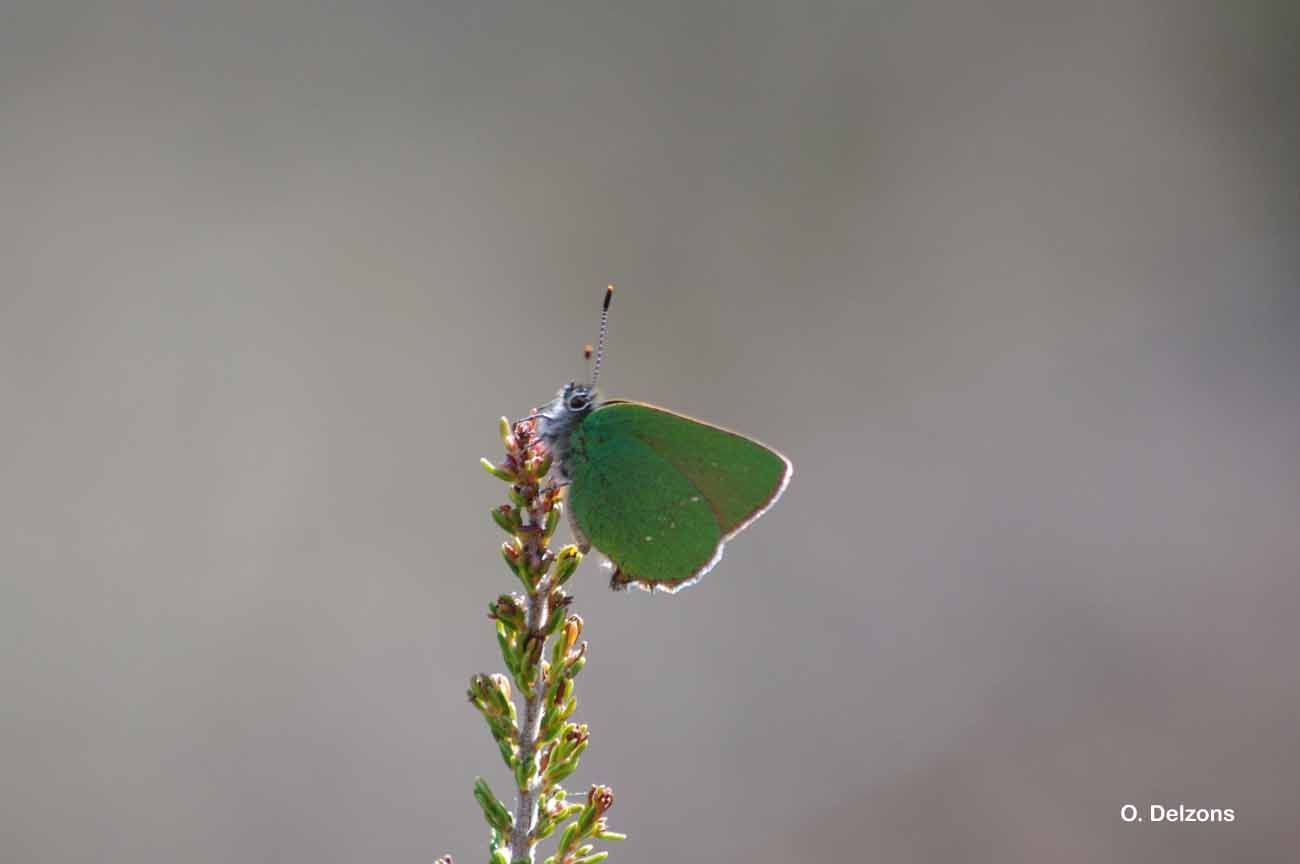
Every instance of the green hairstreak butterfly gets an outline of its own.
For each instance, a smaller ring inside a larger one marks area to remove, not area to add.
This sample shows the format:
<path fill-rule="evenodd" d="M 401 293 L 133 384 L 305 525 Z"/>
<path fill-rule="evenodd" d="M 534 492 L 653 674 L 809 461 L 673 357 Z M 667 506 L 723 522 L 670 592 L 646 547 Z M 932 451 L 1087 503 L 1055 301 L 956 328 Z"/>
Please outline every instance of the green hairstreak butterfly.
<path fill-rule="evenodd" d="M 697 581 L 720 561 L 725 543 L 765 513 L 781 495 L 791 478 L 792 465 L 782 454 L 748 437 L 650 404 L 624 400 L 598 401 L 595 385 L 599 374 L 613 289 L 611 285 L 605 295 L 595 361 L 589 385 L 571 382 L 533 416 L 540 439 L 550 451 L 562 482 L 566 483 L 571 530 L 585 552 L 593 546 L 613 564 L 612 588 L 635 585 L 646 590 L 674 592 Z"/>

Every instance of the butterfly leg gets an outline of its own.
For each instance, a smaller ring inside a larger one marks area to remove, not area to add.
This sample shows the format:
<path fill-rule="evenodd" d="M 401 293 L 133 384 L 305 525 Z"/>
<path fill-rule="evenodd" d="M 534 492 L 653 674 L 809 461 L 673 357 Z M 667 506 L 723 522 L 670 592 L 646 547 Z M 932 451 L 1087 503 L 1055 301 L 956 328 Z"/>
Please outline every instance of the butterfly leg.
<path fill-rule="evenodd" d="M 567 508 L 569 528 L 576 544 L 584 555 L 588 553 L 591 548 L 591 544 L 587 537 L 580 529 L 574 516 L 571 508 Z"/>

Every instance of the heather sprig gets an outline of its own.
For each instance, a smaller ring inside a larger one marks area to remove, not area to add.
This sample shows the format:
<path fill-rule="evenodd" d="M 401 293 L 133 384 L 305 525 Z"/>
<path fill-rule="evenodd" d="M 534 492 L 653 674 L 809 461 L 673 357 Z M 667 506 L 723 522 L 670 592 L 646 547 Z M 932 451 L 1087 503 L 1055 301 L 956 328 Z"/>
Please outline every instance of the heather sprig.
<path fill-rule="evenodd" d="M 483 716 L 516 788 L 513 813 L 481 777 L 475 780 L 474 793 L 490 828 L 490 864 L 533 864 L 538 843 L 559 832 L 556 850 L 544 864 L 596 864 L 609 856 L 607 851 L 595 851 L 592 841 L 624 839 L 624 835 L 608 830 L 605 814 L 613 804 L 613 791 L 607 786 L 591 785 L 584 802 L 570 802 L 561 783 L 575 771 L 589 742 L 588 726 L 570 721 L 576 707 L 575 680 L 587 661 L 588 644 L 581 640 L 583 619 L 568 611 L 573 599 L 563 588 L 583 557 L 574 544 L 553 551 L 549 544 L 563 514 L 562 488 L 547 478 L 552 458 L 537 438 L 534 419 L 511 424 L 503 417 L 499 427 L 506 454 L 503 463 L 481 460 L 488 473 L 508 484 L 508 502 L 490 511 L 494 521 L 509 536 L 502 546 L 502 558 L 524 591 L 499 595 L 488 607 L 507 674 L 476 675 L 471 678 L 468 699 Z"/>

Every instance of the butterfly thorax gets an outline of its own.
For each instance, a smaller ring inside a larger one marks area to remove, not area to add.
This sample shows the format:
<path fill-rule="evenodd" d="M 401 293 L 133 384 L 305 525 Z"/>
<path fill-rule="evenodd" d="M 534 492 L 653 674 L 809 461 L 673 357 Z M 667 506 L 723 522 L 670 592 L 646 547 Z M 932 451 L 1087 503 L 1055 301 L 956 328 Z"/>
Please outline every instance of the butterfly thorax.
<path fill-rule="evenodd" d="M 538 433 L 552 455 L 553 462 L 558 468 L 561 478 L 566 481 L 571 478 L 570 468 L 571 442 L 572 433 L 591 412 L 596 404 L 596 392 L 588 387 L 571 382 L 558 392 L 557 397 L 537 411 Z"/>

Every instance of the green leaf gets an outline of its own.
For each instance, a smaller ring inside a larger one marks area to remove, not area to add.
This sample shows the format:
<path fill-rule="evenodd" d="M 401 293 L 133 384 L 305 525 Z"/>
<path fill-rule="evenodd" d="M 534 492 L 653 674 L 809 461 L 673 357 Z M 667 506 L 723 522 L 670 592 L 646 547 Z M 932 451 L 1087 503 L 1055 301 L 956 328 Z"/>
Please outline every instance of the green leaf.
<path fill-rule="evenodd" d="M 489 511 L 493 519 L 507 534 L 514 535 L 518 533 L 521 526 L 518 523 L 517 511 L 507 505 L 500 506 Z"/>
<path fill-rule="evenodd" d="M 506 835 L 513 829 L 513 818 L 502 802 L 495 797 L 487 783 L 481 776 L 475 779 L 474 790 L 474 797 L 479 803 L 489 827 Z"/>
<path fill-rule="evenodd" d="M 514 766 L 514 775 L 517 787 L 521 791 L 526 790 L 528 786 L 534 766 L 530 764 L 525 760 L 519 759 Z"/>
<path fill-rule="evenodd" d="M 579 827 L 577 822 L 567 825 L 561 837 L 557 848 L 561 855 L 569 850 L 572 844 L 576 841 Z"/>
<path fill-rule="evenodd" d="M 514 484 L 517 478 L 503 468 L 501 468 L 485 458 L 481 458 L 480 463 L 489 474 L 504 482 Z"/>
<path fill-rule="evenodd" d="M 547 512 L 542 534 L 542 539 L 544 543 L 549 542 L 558 526 L 562 509 L 562 505 L 557 503 Z"/>
<path fill-rule="evenodd" d="M 497 741 L 501 755 L 508 769 L 514 770 L 517 758 L 515 745 L 507 739 L 503 737 L 498 737 Z"/>

